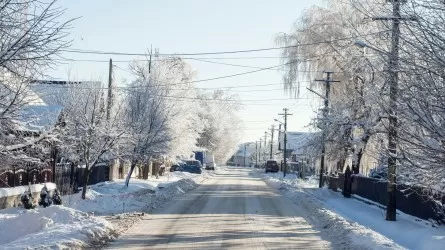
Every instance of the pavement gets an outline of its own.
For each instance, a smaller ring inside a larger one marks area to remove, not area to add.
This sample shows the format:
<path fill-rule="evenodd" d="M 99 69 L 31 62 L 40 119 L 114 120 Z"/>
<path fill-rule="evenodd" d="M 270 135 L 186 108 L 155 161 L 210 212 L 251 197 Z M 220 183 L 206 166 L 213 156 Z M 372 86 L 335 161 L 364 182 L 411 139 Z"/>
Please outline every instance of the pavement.
<path fill-rule="evenodd" d="M 250 169 L 236 168 L 229 168 L 201 185 L 194 190 L 166 204 L 161 208 L 154 210 L 152 214 L 147 214 L 136 224 L 108 246 L 109 249 L 330 249 L 332 244 L 322 238 L 322 235 L 311 226 L 304 217 L 300 208 L 289 201 L 277 191 L 266 185 L 264 181 Z"/>

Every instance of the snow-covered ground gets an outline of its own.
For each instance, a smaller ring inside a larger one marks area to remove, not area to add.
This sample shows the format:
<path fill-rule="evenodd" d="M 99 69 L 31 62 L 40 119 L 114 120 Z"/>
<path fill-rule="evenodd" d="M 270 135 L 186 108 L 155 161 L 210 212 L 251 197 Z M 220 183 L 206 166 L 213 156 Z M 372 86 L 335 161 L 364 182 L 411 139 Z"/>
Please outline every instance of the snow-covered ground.
<path fill-rule="evenodd" d="M 135 217 L 129 212 L 148 212 L 177 196 L 181 195 L 194 188 L 201 182 L 212 176 L 213 172 L 205 172 L 200 175 L 178 172 L 171 173 L 158 179 L 152 178 L 145 180 L 131 179 L 128 188 L 124 187 L 124 180 L 100 183 L 90 186 L 87 191 L 87 199 L 82 200 L 79 193 L 62 197 L 64 206 L 51 206 L 47 208 L 38 208 L 31 210 L 26 210 L 22 208 L 12 208 L 0 210 L 0 249 L 44 249 L 48 248 L 55 249 L 75 249 L 87 246 L 91 244 L 98 245 L 113 238 L 122 231 L 113 225 L 126 227 L 130 225 L 122 225 L 120 218 Z M 112 223 L 103 217 L 98 217 L 94 215 L 107 215 L 120 214 L 124 212 L 127 214 L 114 216 L 119 220 L 111 220 Z"/>
<path fill-rule="evenodd" d="M 210 176 L 213 173 L 205 171 L 201 175 L 182 172 L 172 172 L 165 176 L 162 176 L 158 179 L 150 177 L 148 180 L 130 179 L 129 188 L 125 187 L 125 180 L 123 179 L 110 182 L 103 182 L 90 186 L 87 191 L 85 200 L 81 199 L 81 193 L 79 193 L 63 197 L 66 206 L 85 212 L 91 213 L 95 215 L 108 215 L 124 213 L 141 212 L 147 212 L 176 196 L 184 193 L 196 187 L 201 182 Z"/>
<path fill-rule="evenodd" d="M 88 242 L 106 240 L 114 236 L 114 230 L 112 224 L 101 218 L 97 218 L 80 211 L 62 206 L 51 206 L 51 207 L 26 210 L 19 208 L 11 208 L 0 210 L 0 249 L 43 249 L 50 248 L 71 249 L 85 247 Z"/>
<path fill-rule="evenodd" d="M 377 206 L 367 204 L 356 199 L 344 198 L 340 192 L 334 192 L 326 188 L 318 189 L 318 180 L 311 178 L 304 180 L 299 179 L 294 175 L 287 175 L 284 180 L 281 173 L 276 174 L 262 174 L 262 176 L 268 184 L 280 189 L 287 196 L 292 199 L 295 204 L 304 208 L 310 220 L 323 234 L 332 239 L 336 246 L 341 248 L 364 249 L 423 249 L 427 250 L 445 249 L 445 227 L 434 227 L 431 223 L 403 213 L 398 210 L 398 217 L 396 222 L 389 222 L 385 220 L 385 211 Z"/>

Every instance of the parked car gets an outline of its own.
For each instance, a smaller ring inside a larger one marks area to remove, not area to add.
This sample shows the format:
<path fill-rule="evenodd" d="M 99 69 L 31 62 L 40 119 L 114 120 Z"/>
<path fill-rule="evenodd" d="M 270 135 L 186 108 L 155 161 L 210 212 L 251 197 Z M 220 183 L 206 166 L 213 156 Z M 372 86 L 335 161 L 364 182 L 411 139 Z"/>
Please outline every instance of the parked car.
<path fill-rule="evenodd" d="M 175 164 L 171 166 L 170 171 L 171 172 L 179 171 L 183 171 L 183 167 L 187 164 L 184 162 L 180 161 Z"/>
<path fill-rule="evenodd" d="M 208 153 L 207 155 L 206 153 L 206 164 L 205 169 L 208 170 L 215 170 L 216 163 L 215 162 L 214 156 Z"/>
<path fill-rule="evenodd" d="M 182 171 L 185 172 L 200 174 L 202 173 L 202 165 L 200 161 L 198 160 L 185 160 L 185 164 L 182 168 Z"/>
<path fill-rule="evenodd" d="M 379 179 L 387 179 L 388 168 L 386 167 L 382 167 L 384 168 L 380 168 L 372 169 L 370 172 L 369 177 Z"/>
<path fill-rule="evenodd" d="M 271 172 L 273 172 L 277 173 L 279 170 L 279 166 L 276 160 L 268 160 L 265 165 L 265 171 L 266 173 Z"/>

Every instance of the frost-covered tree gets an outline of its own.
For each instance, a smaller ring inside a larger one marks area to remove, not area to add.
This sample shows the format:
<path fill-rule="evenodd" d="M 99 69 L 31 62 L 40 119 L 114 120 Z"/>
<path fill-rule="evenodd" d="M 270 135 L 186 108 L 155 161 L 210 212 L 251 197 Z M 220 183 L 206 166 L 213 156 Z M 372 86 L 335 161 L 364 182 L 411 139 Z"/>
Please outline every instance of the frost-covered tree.
<path fill-rule="evenodd" d="M 150 74 L 149 68 L 144 65 L 135 65 L 133 70 L 138 78 L 130 84 L 126 102 L 127 108 L 127 113 L 125 118 L 126 122 L 126 126 L 129 134 L 126 149 L 126 155 L 131 162 L 130 170 L 127 176 L 126 185 L 128 186 L 129 181 L 133 171 L 138 163 L 147 161 L 154 156 L 164 154 L 168 151 L 168 145 L 173 138 L 169 132 L 168 122 L 171 111 L 166 108 L 168 105 L 167 100 L 164 94 L 164 84 L 157 80 L 155 75 Z"/>
<path fill-rule="evenodd" d="M 288 89 L 297 93 L 299 88 L 298 82 L 303 77 L 322 78 L 315 73 L 328 69 L 335 71 L 334 78 L 342 82 L 333 84 L 329 114 L 326 120 L 319 119 L 318 125 L 326 121 L 328 134 L 327 141 L 328 155 L 333 160 L 346 159 L 346 155 L 337 154 L 355 145 L 354 160 L 359 163 L 364 156 L 382 166 L 387 165 L 387 117 L 389 101 L 388 67 L 388 59 L 391 43 L 391 22 L 372 20 L 378 16 L 391 17 L 392 5 L 386 1 L 356 0 L 345 1 L 335 0 L 328 0 L 323 7 L 314 7 L 305 12 L 289 34 L 280 35 L 278 41 L 287 47 L 281 52 L 287 63 L 284 78 Z M 430 187 L 443 190 L 445 179 L 443 136 L 443 125 L 445 120 L 443 103 L 445 76 L 444 69 L 444 58 L 445 40 L 443 26 L 445 19 L 445 9 L 443 1 L 412 0 L 402 4 L 401 15 L 410 19 L 401 21 L 399 65 L 398 72 L 397 119 L 398 172 L 397 177 L 399 183 L 407 183 Z M 352 45 L 358 38 L 377 50 L 365 48 L 359 49 Z M 323 86 L 310 86 L 317 88 L 323 92 Z"/>
<path fill-rule="evenodd" d="M 47 131 L 36 137 L 31 137 L 16 133 L 17 129 L 17 120 L 23 107 L 38 100 L 28 88 L 29 81 L 42 75 L 44 70 L 55 63 L 54 57 L 69 44 L 66 39 L 69 22 L 59 20 L 64 11 L 55 6 L 57 1 L 19 0 L 0 1 L 0 101 L 0 155 L 21 155 L 26 158 L 26 152 L 20 153 L 22 149 L 27 149 L 47 139 L 50 133 Z"/>
<path fill-rule="evenodd" d="M 444 69 L 445 63 L 445 37 L 443 24 L 445 20 L 445 6 L 443 1 L 436 0 L 428 1 L 421 0 L 419 1 L 409 1 L 403 5 L 402 12 L 403 16 L 412 17 L 415 21 L 406 22 L 402 27 L 401 41 L 399 93 L 398 100 L 398 119 L 399 167 L 398 178 L 401 182 L 410 183 L 429 187 L 436 190 L 443 190 L 445 186 L 445 168 L 443 164 L 445 151 L 444 142 L 444 129 L 445 115 L 444 111 L 445 81 L 445 73 Z"/>
<path fill-rule="evenodd" d="M 364 39 L 374 44 L 379 43 L 384 30 L 379 24 L 370 22 L 368 14 L 355 7 L 366 3 L 366 1 L 349 1 L 330 0 L 325 2 L 324 7 L 314 6 L 307 10 L 297 21 L 289 34 L 282 34 L 277 37 L 278 44 L 286 46 L 282 51 L 282 55 L 286 64 L 283 79 L 285 83 L 285 90 L 296 96 L 302 86 L 298 83 L 305 78 L 313 79 L 326 77 L 321 73 L 327 70 L 334 72 L 333 77 L 341 82 L 331 84 L 330 107 L 326 118 L 319 116 L 317 127 L 326 131 L 328 166 L 333 167 L 339 163 L 342 167 L 348 159 L 350 154 L 353 154 L 353 164 L 359 166 L 364 152 L 371 137 L 377 133 L 380 122 L 379 115 L 381 107 L 374 102 L 381 92 L 384 77 L 376 73 L 382 70 L 381 56 L 370 57 L 363 54 L 363 51 L 354 46 L 354 41 L 358 39 Z M 321 82 L 315 82 L 308 87 L 314 88 L 324 95 L 326 85 Z M 361 135 L 356 137 L 358 131 L 361 131 Z"/>
<path fill-rule="evenodd" d="M 217 90 L 212 93 L 205 93 L 200 95 L 202 110 L 201 117 L 205 126 L 198 141 L 198 146 L 206 149 L 213 153 L 215 160 L 218 164 L 225 164 L 230 157 L 237 151 L 241 136 L 241 121 L 236 112 L 241 108 L 241 104 L 236 96 L 229 95 L 221 90 Z"/>
<path fill-rule="evenodd" d="M 110 158 L 118 154 L 117 150 L 127 132 L 124 125 L 123 118 L 125 110 L 122 106 L 118 112 L 113 112 L 108 119 L 106 115 L 104 93 L 103 89 L 100 85 L 92 83 L 85 83 L 81 84 L 74 84 L 70 86 L 67 94 L 62 101 L 63 107 L 63 121 L 65 125 L 60 137 L 62 155 L 70 160 L 79 164 L 79 167 L 84 168 L 82 199 L 85 199 L 90 174 L 95 165 Z"/>
<path fill-rule="evenodd" d="M 178 58 L 172 58 L 169 60 L 156 61 L 152 66 L 151 79 L 156 82 L 160 86 L 161 92 L 166 101 L 164 107 L 169 113 L 167 123 L 167 128 L 171 138 L 167 145 L 167 154 L 171 156 L 187 156 L 197 149 L 197 140 L 204 127 L 199 115 L 202 109 L 199 102 L 195 99 L 197 96 L 197 90 L 192 82 L 194 74 L 189 64 Z"/>

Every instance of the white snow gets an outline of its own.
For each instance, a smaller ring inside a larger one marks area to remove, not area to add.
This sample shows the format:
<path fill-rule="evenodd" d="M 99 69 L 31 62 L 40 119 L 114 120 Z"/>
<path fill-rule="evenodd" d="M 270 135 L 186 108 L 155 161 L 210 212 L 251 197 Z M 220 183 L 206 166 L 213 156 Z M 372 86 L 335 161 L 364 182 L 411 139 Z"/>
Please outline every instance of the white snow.
<path fill-rule="evenodd" d="M 213 174 L 204 170 L 202 175 L 178 172 L 169 173 L 157 179 L 153 178 L 146 180 L 132 179 L 128 188 L 124 187 L 125 180 L 100 183 L 90 186 L 87 192 L 87 199 L 81 200 L 80 193 L 62 197 L 64 206 L 53 206 L 28 210 L 20 208 L 12 208 L 0 210 L 0 249 L 75 249 L 87 247 L 91 247 L 90 243 L 105 242 L 117 236 L 118 230 L 112 224 L 103 218 L 92 215 L 107 215 L 125 212 L 147 212 L 163 204 L 177 195 L 181 195 L 197 186 L 201 182 Z M 2 189 L 1 194 L 8 195 L 21 194 L 29 188 L 27 186 L 8 189 Z M 43 185 L 39 184 L 31 186 L 32 191 L 40 191 Z M 54 183 L 46 183 L 49 189 L 55 189 Z"/>
<path fill-rule="evenodd" d="M 311 178 L 305 181 L 297 179 L 295 175 L 287 175 L 285 179 L 282 178 L 282 173 L 274 174 L 263 175 L 263 178 L 271 185 L 283 191 L 285 195 L 289 196 L 297 205 L 304 207 L 312 221 L 321 231 L 339 245 L 343 244 L 345 245 L 352 244 L 352 248 L 369 249 L 423 249 L 427 250 L 444 249 L 445 243 L 445 227 L 435 227 L 429 222 L 408 215 L 398 211 L 397 222 L 390 222 L 385 220 L 385 211 L 378 206 L 370 205 L 354 198 L 349 199 L 342 196 L 341 192 L 335 192 L 326 188 L 318 189 L 318 180 Z"/>
<path fill-rule="evenodd" d="M 89 241 L 95 241 L 107 239 L 113 235 L 113 228 L 110 223 L 103 219 L 90 216 L 86 213 L 62 206 L 52 206 L 50 207 L 27 210 L 15 208 L 4 209 L 0 211 L 0 249 L 21 249 L 34 248 L 45 249 L 78 248 L 86 246 Z"/>
<path fill-rule="evenodd" d="M 28 186 L 18 186 L 20 187 L 4 188 L 0 188 L 0 197 L 14 196 L 23 194 L 24 192 L 28 190 Z M 30 185 L 31 190 L 33 193 L 36 192 L 40 192 L 41 190 L 44 186 L 45 185 L 47 186 L 48 190 L 52 190 L 56 189 L 56 184 L 48 182 L 47 183 L 41 184 L 36 184 Z"/>
<path fill-rule="evenodd" d="M 87 191 L 85 200 L 81 200 L 81 193 L 79 193 L 63 197 L 66 206 L 97 215 L 109 215 L 122 213 L 139 212 L 146 212 L 158 206 L 164 202 L 179 194 L 186 192 L 195 187 L 202 181 L 210 176 L 211 172 L 204 171 L 202 175 L 180 172 L 176 172 L 168 173 L 167 176 L 162 176 L 157 179 L 151 177 L 147 180 L 135 179 L 131 179 L 128 188 L 125 185 L 125 180 L 123 179 L 109 182 L 105 182 L 90 186 Z"/>

